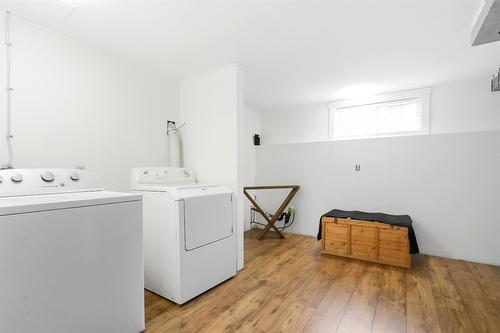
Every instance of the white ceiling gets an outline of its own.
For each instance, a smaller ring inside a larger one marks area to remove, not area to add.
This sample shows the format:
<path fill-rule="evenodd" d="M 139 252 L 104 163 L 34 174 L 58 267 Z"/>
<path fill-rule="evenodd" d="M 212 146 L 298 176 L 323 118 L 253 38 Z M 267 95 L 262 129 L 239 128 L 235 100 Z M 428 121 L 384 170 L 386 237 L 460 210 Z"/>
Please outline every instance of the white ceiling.
<path fill-rule="evenodd" d="M 471 29 L 482 4 L 482 0 L 333 0 L 329 1 L 309 0 L 175 0 L 68 0 L 76 6 L 73 10 L 59 0 L 1 0 L 0 5 L 12 7 L 13 13 L 50 28 L 168 74 L 180 77 L 205 71 L 219 66 L 237 62 L 246 68 L 245 98 L 247 103 L 261 109 L 279 108 L 341 99 L 357 85 L 368 86 L 371 93 L 394 91 L 426 86 L 459 79 L 490 74 L 500 65 L 500 42 L 471 47 Z"/>

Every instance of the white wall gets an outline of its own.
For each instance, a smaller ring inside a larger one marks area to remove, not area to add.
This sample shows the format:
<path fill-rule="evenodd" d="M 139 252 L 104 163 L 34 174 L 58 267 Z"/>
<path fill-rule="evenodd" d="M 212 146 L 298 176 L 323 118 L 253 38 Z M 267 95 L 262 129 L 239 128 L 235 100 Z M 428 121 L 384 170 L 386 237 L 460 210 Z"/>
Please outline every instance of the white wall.
<path fill-rule="evenodd" d="M 261 184 L 296 183 L 302 186 L 294 201 L 297 211 L 296 222 L 292 227 L 291 232 L 309 235 L 316 235 L 320 216 L 333 208 L 402 214 L 409 214 L 413 220 L 421 252 L 430 254 L 500 265 L 500 243 L 497 238 L 500 233 L 500 218 L 498 212 L 498 204 L 500 196 L 500 131 L 491 131 L 363 140 L 262 146 L 257 149 L 257 182 Z M 268 196 L 264 206 L 269 211 L 276 208 L 278 201 L 277 196 Z M 354 163 L 361 164 L 361 172 L 354 172 Z"/>
<path fill-rule="evenodd" d="M 244 186 L 253 186 L 256 182 L 256 169 L 255 171 L 256 163 L 255 158 L 257 146 L 254 146 L 253 137 L 254 134 L 260 134 L 260 112 L 256 109 L 246 105 L 244 109 L 243 154 L 241 161 L 242 164 L 245 168 L 243 182 Z M 244 213 L 244 218 L 245 230 L 250 230 L 250 203 L 246 197 L 243 201 Z"/>
<path fill-rule="evenodd" d="M 291 110 L 262 111 L 261 123 L 264 146 L 257 148 L 256 182 L 260 184 L 296 183 L 302 186 L 294 203 L 297 207 L 297 219 L 290 231 L 310 235 L 316 235 L 319 217 L 330 209 L 362 210 L 411 215 L 414 220 L 421 251 L 425 253 L 488 263 L 500 264 L 500 244 L 493 235 L 500 235 L 500 219 L 495 211 L 500 195 L 500 94 L 489 92 L 489 77 L 482 77 L 432 86 L 430 118 L 430 135 L 409 137 L 328 142 L 328 110 L 325 103 Z M 272 212 L 286 193 L 281 192 L 261 194 L 260 200 L 265 209 Z M 361 164 L 361 172 L 354 172 L 354 164 Z"/>
<path fill-rule="evenodd" d="M 15 158 L 14 166 L 18 168 L 45 167 L 73 168 L 77 165 L 83 165 L 101 175 L 107 188 L 118 190 L 128 190 L 130 185 L 130 169 L 137 166 L 168 165 L 168 146 L 165 128 L 167 119 L 176 119 L 178 111 L 178 85 L 176 80 L 166 78 L 148 70 L 38 27 L 13 18 L 11 32 L 12 48 L 12 84 L 14 88 L 12 124 L 14 139 Z M 1 48 L 2 65 L 0 69 L 2 80 L 2 115 L 0 126 L 0 160 L 6 161 L 5 128 L 4 124 L 5 110 L 5 51 L 2 40 Z M 0 23 L 1 28 L 0 35 L 3 40 L 3 14 Z"/>
<path fill-rule="evenodd" d="M 186 123 L 181 132 L 183 149 L 183 165 L 194 170 L 200 182 L 211 182 L 228 185 L 234 188 L 236 184 L 237 174 L 237 106 L 238 102 L 237 67 L 230 66 L 180 80 L 180 123 Z"/>
<path fill-rule="evenodd" d="M 237 231 L 239 248 L 238 265 L 241 270 L 243 266 L 243 207 L 242 203 L 243 167 L 240 162 L 243 152 L 242 148 L 243 118 L 243 101 L 242 72 L 238 65 L 231 65 L 198 75 L 181 79 L 180 84 L 180 123 L 186 123 L 181 132 L 183 151 L 183 166 L 192 169 L 195 173 L 199 182 L 221 184 L 228 186 L 236 191 L 238 199 L 238 212 Z"/>
<path fill-rule="evenodd" d="M 500 93 L 490 93 L 490 78 L 486 76 L 432 86 L 431 98 L 430 134 L 461 132 L 495 130 L 500 128 Z M 283 110 L 264 110 L 261 115 L 263 142 L 267 144 L 273 144 L 328 141 L 328 114 L 327 101 L 317 104 Z"/>
<path fill-rule="evenodd" d="M 431 133 L 446 133 L 497 130 L 500 129 L 500 93 L 494 93 L 490 92 L 490 77 L 482 77 L 439 85 L 434 86 L 431 97 L 431 110 L 430 125 Z"/>
<path fill-rule="evenodd" d="M 262 140 L 263 144 L 277 144 L 286 143 L 309 142 L 318 142 L 328 140 L 328 109 L 326 101 L 325 103 L 309 105 L 292 109 L 278 110 L 262 110 L 261 115 L 261 122 Z"/>

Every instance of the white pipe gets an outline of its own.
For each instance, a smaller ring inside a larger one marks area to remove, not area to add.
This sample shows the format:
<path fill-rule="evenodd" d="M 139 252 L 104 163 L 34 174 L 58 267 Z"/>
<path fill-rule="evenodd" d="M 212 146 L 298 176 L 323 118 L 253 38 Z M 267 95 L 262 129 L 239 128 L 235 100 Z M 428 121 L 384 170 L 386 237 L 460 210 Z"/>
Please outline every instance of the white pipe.
<path fill-rule="evenodd" d="M 169 141 L 170 161 L 170 166 L 173 167 L 180 167 L 180 145 L 179 134 L 178 132 L 179 130 L 173 122 L 168 122 L 167 127 L 167 132 Z"/>
<path fill-rule="evenodd" d="M 14 156 L 13 152 L 12 141 L 13 137 L 11 127 L 11 94 L 13 89 L 11 86 L 11 48 L 12 44 L 10 40 L 10 11 L 6 11 L 5 18 L 5 35 L 6 57 L 6 139 L 8 154 L 8 161 L 4 164 L 0 164 L 0 169 L 12 168 L 12 165 Z"/>
<path fill-rule="evenodd" d="M 170 152 L 170 163 L 171 167 L 180 167 L 180 148 L 179 135 L 177 131 L 173 131 L 169 134 Z"/>

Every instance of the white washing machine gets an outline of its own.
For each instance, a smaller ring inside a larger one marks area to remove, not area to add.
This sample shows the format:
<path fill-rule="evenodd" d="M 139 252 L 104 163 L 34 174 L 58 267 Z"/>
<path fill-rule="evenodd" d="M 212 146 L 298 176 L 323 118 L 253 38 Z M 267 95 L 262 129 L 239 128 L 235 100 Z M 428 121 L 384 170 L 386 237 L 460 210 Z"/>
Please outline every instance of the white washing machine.
<path fill-rule="evenodd" d="M 44 333 L 65 332 L 80 333 L 97 332 L 136 333 L 144 330 L 143 250 L 142 235 L 142 199 L 140 195 L 104 191 L 99 177 L 89 171 L 73 170 L 53 170 L 14 169 L 0 171 L 0 333 Z"/>
<path fill-rule="evenodd" d="M 137 168 L 132 170 L 132 190 L 143 194 L 145 281 L 145 288 L 178 304 L 182 304 L 235 275 L 237 270 L 235 220 L 236 214 L 234 192 L 225 186 L 196 184 L 195 177 L 190 170 L 182 168 Z"/>

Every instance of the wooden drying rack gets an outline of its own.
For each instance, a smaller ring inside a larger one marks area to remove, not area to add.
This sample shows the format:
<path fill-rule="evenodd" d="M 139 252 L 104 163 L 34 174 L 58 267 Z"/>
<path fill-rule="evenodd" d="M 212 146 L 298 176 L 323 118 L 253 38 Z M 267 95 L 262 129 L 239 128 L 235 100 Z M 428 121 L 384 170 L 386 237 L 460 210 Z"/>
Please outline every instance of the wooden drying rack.
<path fill-rule="evenodd" d="M 250 186 L 244 187 L 243 191 L 245 195 L 249 200 L 255 208 L 264 218 L 267 222 L 267 224 L 260 235 L 259 235 L 258 239 L 263 239 L 269 230 L 273 228 L 280 238 L 284 239 L 285 237 L 281 231 L 275 226 L 276 221 L 279 218 L 300 188 L 300 185 L 273 185 L 271 186 Z M 290 189 L 290 193 L 289 193 L 275 213 L 271 218 L 267 215 L 252 197 L 246 190 L 272 190 L 274 189 Z"/>

